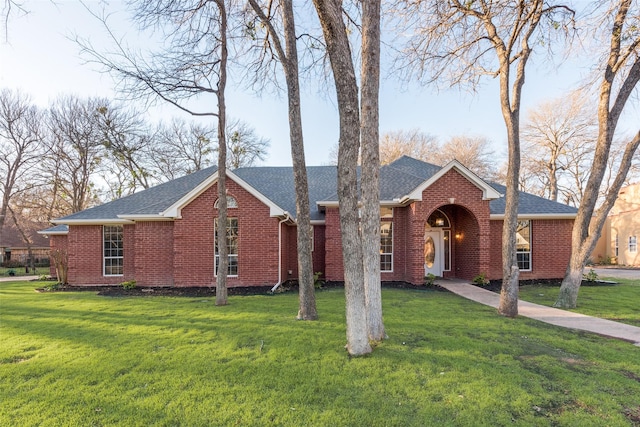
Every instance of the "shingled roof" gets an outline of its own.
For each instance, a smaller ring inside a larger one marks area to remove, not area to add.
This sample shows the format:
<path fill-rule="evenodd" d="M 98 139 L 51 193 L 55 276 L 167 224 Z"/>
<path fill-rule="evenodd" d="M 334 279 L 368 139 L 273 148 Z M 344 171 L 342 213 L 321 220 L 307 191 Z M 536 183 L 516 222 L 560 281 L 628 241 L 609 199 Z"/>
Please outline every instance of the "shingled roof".
<path fill-rule="evenodd" d="M 65 224 L 89 221 L 119 221 L 121 216 L 158 215 L 188 195 L 216 173 L 217 168 L 211 167 L 120 199 L 55 220 L 55 224 Z M 282 210 L 295 218 L 296 208 L 293 171 L 292 167 L 244 167 L 231 172 Z M 428 180 L 442 171 L 442 167 L 404 156 L 390 164 L 380 168 L 380 200 L 389 202 L 402 199 Z M 312 220 L 322 220 L 324 216 L 319 207 L 318 202 L 337 202 L 337 168 L 333 166 L 311 166 L 307 168 Z M 529 194 L 520 191 L 519 216 L 551 215 L 570 216 L 576 214 L 578 209 Z M 491 216 L 504 215 L 504 196 L 490 201 Z M 501 194 L 505 194 L 505 187 L 501 185 L 482 181 L 482 185 L 490 186 Z"/>

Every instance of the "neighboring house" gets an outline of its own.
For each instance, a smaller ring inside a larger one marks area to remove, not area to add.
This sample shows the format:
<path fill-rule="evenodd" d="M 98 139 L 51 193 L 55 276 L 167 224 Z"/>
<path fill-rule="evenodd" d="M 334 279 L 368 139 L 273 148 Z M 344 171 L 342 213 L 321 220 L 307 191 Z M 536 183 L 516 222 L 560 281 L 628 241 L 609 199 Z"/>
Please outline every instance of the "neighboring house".
<path fill-rule="evenodd" d="M 67 250 L 69 258 L 68 278 L 71 285 L 116 284 L 133 279 L 141 286 L 214 286 L 216 281 L 217 175 L 215 168 L 208 168 L 121 199 L 55 220 L 56 226 L 42 232 L 50 235 L 52 247 Z M 471 280 L 481 272 L 491 279 L 502 278 L 501 240 L 505 201 L 503 186 L 485 182 L 456 160 L 441 168 L 406 156 L 380 169 L 381 237 L 380 257 L 382 281 L 399 281 L 421 284 L 426 274 Z M 293 171 L 291 167 L 250 167 L 229 171 L 227 180 L 228 220 L 227 227 L 229 257 L 228 286 L 272 285 L 297 277 L 296 224 Z M 521 192 L 517 244 L 521 279 L 561 278 L 568 262 L 571 230 L 577 209 Z M 336 190 L 337 170 L 335 166 L 308 166 L 312 223 L 314 231 L 313 259 L 315 272 L 322 272 L 326 280 L 343 281 L 341 240 Z"/>
<path fill-rule="evenodd" d="M 34 259 L 34 263 L 48 265 L 49 257 L 49 242 L 45 235 L 38 234 L 35 230 L 44 226 L 42 224 L 30 226 L 25 232 L 29 241 L 25 241 L 22 234 L 11 218 L 8 218 L 5 223 L 0 236 L 0 265 L 16 266 L 14 265 L 25 266 L 30 259 L 30 254 Z"/>
<path fill-rule="evenodd" d="M 596 247 L 592 253 L 592 262 L 612 263 L 621 265 L 640 266 L 640 253 L 638 247 L 638 239 L 640 235 L 640 183 L 626 186 L 621 189 L 605 223 Z"/>

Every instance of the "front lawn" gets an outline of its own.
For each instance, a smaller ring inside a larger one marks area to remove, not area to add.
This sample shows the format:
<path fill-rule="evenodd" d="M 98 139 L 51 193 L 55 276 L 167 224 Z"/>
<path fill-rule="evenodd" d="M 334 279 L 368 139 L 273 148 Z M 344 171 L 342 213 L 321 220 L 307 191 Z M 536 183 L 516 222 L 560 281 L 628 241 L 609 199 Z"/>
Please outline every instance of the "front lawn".
<path fill-rule="evenodd" d="M 89 292 L 36 293 L 32 290 L 44 283 L 10 282 L 0 284 L 0 425 L 23 426 L 207 426 L 211 425 L 354 426 L 410 426 L 591 425 L 624 426 L 640 424 L 640 349 L 625 342 L 559 328 L 524 318 L 508 319 L 495 315 L 495 310 L 444 292 L 383 289 L 385 323 L 389 337 L 369 357 L 349 358 L 345 351 L 344 294 L 339 288 L 317 293 L 319 322 L 296 321 L 297 295 L 232 296 L 227 307 L 215 307 L 215 298 L 161 297 L 101 297 Z"/>
<path fill-rule="evenodd" d="M 618 283 L 617 285 L 597 284 L 583 284 L 579 291 L 576 309 L 570 310 L 584 314 L 629 324 L 640 327 L 640 310 L 639 306 L 640 296 L 640 281 L 624 279 L 604 278 Z M 552 306 L 556 301 L 559 291 L 559 286 L 539 285 L 520 286 L 519 299 L 543 305 Z"/>

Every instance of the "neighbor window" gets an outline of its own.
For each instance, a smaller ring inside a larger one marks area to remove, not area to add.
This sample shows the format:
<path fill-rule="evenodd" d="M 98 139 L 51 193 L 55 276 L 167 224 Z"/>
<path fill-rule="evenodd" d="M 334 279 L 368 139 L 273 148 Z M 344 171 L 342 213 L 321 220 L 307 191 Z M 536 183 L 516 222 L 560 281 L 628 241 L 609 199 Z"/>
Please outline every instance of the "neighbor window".
<path fill-rule="evenodd" d="M 226 233 L 227 239 L 228 265 L 227 276 L 238 276 L 238 222 L 237 218 L 228 218 L 227 221 Z M 217 274 L 219 264 L 218 241 L 218 220 L 216 217 L 214 224 L 215 270 L 215 274 Z"/>
<path fill-rule="evenodd" d="M 382 222 L 380 232 L 381 237 L 380 244 L 380 268 L 381 272 L 391 272 L 393 268 L 393 243 L 392 222 Z"/>
<path fill-rule="evenodd" d="M 522 220 L 517 223 L 516 246 L 516 253 L 518 268 L 524 271 L 531 271 L 531 224 L 530 220 Z"/>
<path fill-rule="evenodd" d="M 629 238 L 629 242 L 628 246 L 629 252 L 635 253 L 636 251 L 637 253 L 637 236 L 630 236 Z"/>
<path fill-rule="evenodd" d="M 123 275 L 123 228 L 120 224 L 113 226 L 103 226 L 103 270 L 105 276 L 118 276 Z"/>
<path fill-rule="evenodd" d="M 617 258 L 619 255 L 619 238 L 617 233 L 615 236 L 614 249 L 614 253 Z"/>

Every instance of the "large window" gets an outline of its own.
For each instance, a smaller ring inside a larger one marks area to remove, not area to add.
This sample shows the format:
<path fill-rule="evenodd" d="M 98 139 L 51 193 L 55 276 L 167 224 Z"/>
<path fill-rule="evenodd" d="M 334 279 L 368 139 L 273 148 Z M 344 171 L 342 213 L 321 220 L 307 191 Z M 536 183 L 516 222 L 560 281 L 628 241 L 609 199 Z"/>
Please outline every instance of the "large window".
<path fill-rule="evenodd" d="M 381 227 L 380 256 L 380 268 L 381 272 L 389 272 L 393 271 L 393 243 L 392 222 L 385 221 L 381 223 Z"/>
<path fill-rule="evenodd" d="M 228 265 L 227 276 L 238 276 L 238 222 L 237 218 L 227 218 L 227 225 L 226 229 L 228 260 Z M 216 218 L 214 223 L 215 257 L 215 274 L 217 275 L 219 264 L 218 237 L 218 219 Z"/>
<path fill-rule="evenodd" d="M 529 220 L 522 220 L 517 223 L 516 246 L 516 253 L 518 268 L 523 271 L 531 271 L 531 224 Z"/>
<path fill-rule="evenodd" d="M 124 263 L 123 250 L 123 228 L 120 224 L 113 226 L 103 226 L 103 270 L 105 276 L 118 276 L 123 275 L 123 267 Z"/>
<path fill-rule="evenodd" d="M 629 241 L 628 246 L 629 252 L 633 253 L 637 252 L 637 236 L 629 236 Z"/>

